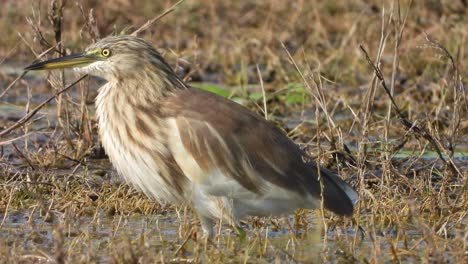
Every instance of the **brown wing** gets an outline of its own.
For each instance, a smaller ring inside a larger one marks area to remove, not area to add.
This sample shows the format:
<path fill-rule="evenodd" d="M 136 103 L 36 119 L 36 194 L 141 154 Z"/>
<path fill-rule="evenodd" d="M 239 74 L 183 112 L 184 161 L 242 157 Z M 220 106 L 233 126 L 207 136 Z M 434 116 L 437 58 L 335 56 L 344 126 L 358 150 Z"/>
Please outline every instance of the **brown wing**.
<path fill-rule="evenodd" d="M 217 171 L 229 178 L 224 185 L 229 185 L 228 181 L 232 179 L 246 190 L 259 196 L 268 196 L 272 195 L 265 186 L 273 185 L 302 196 L 309 194 L 316 198 L 320 198 L 321 190 L 316 162 L 310 160 L 308 156 L 276 127 L 258 115 L 236 103 L 211 93 L 193 88 L 188 90 L 177 91 L 166 99 L 161 108 L 166 119 L 172 120 L 178 131 L 183 147 L 199 167 L 201 173 L 195 173 L 196 169 L 189 168 L 185 170 L 200 175 L 196 176 L 186 175 L 194 181 L 201 182 L 207 181 L 206 177 Z M 321 169 L 321 176 L 324 189 L 323 194 L 325 207 L 338 214 L 350 215 L 353 211 L 353 202 L 358 199 L 356 192 L 338 177 L 328 170 Z M 228 188 L 214 191 L 213 195 L 223 195 L 223 191 L 228 192 Z M 240 190 L 235 189 L 231 196 L 241 195 Z"/>

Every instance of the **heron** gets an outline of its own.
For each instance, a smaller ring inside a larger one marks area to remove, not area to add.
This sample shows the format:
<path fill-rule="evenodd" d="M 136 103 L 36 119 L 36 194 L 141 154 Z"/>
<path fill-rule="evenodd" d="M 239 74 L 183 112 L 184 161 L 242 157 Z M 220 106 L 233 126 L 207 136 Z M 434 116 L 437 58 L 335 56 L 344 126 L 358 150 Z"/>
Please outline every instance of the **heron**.
<path fill-rule="evenodd" d="M 355 190 L 332 171 L 320 166 L 303 150 L 285 135 L 283 131 L 259 115 L 239 104 L 221 96 L 191 86 L 182 80 L 154 47 L 143 39 L 133 36 L 110 36 L 93 43 L 81 53 L 57 58 L 30 65 L 25 71 L 73 68 L 79 72 L 101 77 L 107 81 L 98 91 L 96 99 L 96 111 L 100 140 L 112 164 L 123 178 L 150 197 L 161 202 L 189 205 L 199 218 L 204 235 L 212 237 L 214 224 L 219 220 L 227 222 L 236 230 L 240 230 L 240 220 L 247 216 L 277 216 L 291 214 L 298 208 L 315 209 L 322 207 L 338 215 L 351 216 L 359 197 Z"/>

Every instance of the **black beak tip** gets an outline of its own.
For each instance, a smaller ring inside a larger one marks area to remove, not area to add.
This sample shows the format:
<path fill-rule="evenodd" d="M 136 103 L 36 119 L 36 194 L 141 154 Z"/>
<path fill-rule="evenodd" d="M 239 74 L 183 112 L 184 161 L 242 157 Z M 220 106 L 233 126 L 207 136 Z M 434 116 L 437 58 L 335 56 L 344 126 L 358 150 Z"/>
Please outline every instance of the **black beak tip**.
<path fill-rule="evenodd" d="M 35 63 L 37 64 L 33 64 L 28 66 L 24 68 L 24 71 L 29 71 L 38 70 L 42 69 L 42 65 L 43 67 L 42 63 Z"/>

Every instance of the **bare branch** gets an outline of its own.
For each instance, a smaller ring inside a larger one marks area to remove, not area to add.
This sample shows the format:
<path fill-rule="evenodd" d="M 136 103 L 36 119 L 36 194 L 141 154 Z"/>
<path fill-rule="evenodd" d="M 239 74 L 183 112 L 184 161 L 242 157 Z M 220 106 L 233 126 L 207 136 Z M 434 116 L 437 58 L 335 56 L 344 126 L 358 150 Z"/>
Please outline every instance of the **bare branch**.
<path fill-rule="evenodd" d="M 452 171 L 455 174 L 462 175 L 450 157 L 448 161 L 444 158 L 442 148 L 440 142 L 429 133 L 425 129 L 418 126 L 407 118 L 405 116 L 400 109 L 396 103 L 387 85 L 384 77 L 379 67 L 373 63 L 370 58 L 368 53 L 362 44 L 358 46 L 365 56 L 367 61 L 374 71 L 376 76 L 380 81 L 385 91 L 389 97 L 394 108 L 402 123 L 408 130 L 413 131 L 419 136 L 423 137 L 425 139 L 433 146 L 439 157 Z"/>
<path fill-rule="evenodd" d="M 75 81 L 66 87 L 58 91 L 52 96 L 47 99 L 37 106 L 30 112 L 26 115 L 21 118 L 18 122 L 6 129 L 0 132 L 0 137 L 6 135 L 13 130 L 21 126 L 27 122 L 29 120 L 45 105 L 51 101 L 59 95 L 63 93 L 88 76 L 88 74 L 85 74 Z"/>

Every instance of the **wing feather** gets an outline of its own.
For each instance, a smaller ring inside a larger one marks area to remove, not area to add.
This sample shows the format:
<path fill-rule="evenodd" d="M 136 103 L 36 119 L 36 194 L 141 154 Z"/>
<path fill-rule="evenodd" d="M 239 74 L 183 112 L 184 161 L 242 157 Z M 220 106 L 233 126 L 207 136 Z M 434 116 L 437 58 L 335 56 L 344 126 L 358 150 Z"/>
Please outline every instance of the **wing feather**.
<path fill-rule="evenodd" d="M 208 92 L 197 89 L 191 89 L 182 91 L 178 91 L 167 99 L 162 106 L 162 111 L 169 123 L 173 152 L 179 153 L 174 157 L 188 178 L 200 184 L 204 184 L 212 195 L 225 195 L 229 193 L 233 198 L 244 197 L 248 194 L 252 197 L 263 197 L 270 196 L 274 198 L 290 193 L 303 197 L 310 195 L 316 198 L 321 198 L 321 190 L 317 165 L 299 147 L 283 134 L 281 130 L 258 115 L 236 103 Z M 353 211 L 353 204 L 357 198 L 356 192 L 336 175 L 328 170 L 320 169 L 320 176 L 323 187 L 324 205 L 334 213 L 350 215 Z M 184 168 L 182 159 L 192 159 L 188 164 L 196 164 L 199 168 Z"/>

